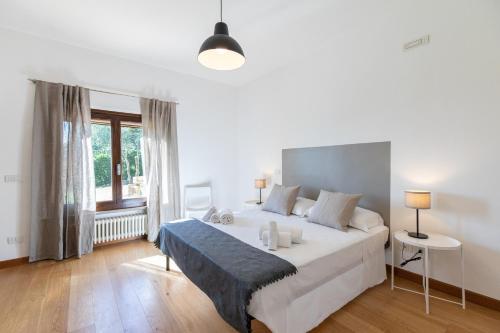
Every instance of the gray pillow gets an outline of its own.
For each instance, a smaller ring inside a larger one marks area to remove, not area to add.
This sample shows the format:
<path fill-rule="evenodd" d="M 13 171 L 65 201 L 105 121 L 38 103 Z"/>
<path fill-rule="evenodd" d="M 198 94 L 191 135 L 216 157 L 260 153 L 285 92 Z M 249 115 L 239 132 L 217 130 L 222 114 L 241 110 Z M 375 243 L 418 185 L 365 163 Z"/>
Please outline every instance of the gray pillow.
<path fill-rule="evenodd" d="M 297 198 L 301 186 L 292 186 L 288 187 L 280 185 L 274 185 L 274 186 L 262 209 L 263 210 L 278 213 L 284 215 L 290 215 Z"/>
<path fill-rule="evenodd" d="M 353 195 L 336 192 L 330 192 L 321 190 L 320 194 L 316 203 L 312 208 L 308 220 L 310 222 L 316 223 L 337 229 L 342 231 L 346 231 L 355 209 L 362 195 Z"/>

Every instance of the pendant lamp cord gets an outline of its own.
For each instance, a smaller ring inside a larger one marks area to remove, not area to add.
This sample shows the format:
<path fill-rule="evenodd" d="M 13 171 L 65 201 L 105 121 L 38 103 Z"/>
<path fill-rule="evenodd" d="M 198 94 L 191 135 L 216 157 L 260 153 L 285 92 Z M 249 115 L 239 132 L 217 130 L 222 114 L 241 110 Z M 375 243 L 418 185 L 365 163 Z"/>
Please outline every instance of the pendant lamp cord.
<path fill-rule="evenodd" d="M 220 22 L 222 22 L 222 0 L 220 0 Z"/>

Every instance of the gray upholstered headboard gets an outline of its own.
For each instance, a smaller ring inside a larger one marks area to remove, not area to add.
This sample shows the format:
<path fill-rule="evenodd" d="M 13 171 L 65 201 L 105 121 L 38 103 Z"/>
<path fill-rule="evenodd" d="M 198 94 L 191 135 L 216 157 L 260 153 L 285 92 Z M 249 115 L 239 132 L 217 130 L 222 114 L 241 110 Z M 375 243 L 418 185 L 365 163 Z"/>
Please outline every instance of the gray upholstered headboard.
<path fill-rule="evenodd" d="M 386 226 L 390 226 L 390 182 L 391 148 L 390 142 L 379 142 L 308 148 L 282 149 L 282 177 L 283 185 L 301 185 L 301 191 L 299 195 L 311 199 L 316 199 L 321 189 L 332 191 L 336 191 L 353 194 L 364 194 L 359 204 L 362 207 L 378 212 L 383 218 Z"/>

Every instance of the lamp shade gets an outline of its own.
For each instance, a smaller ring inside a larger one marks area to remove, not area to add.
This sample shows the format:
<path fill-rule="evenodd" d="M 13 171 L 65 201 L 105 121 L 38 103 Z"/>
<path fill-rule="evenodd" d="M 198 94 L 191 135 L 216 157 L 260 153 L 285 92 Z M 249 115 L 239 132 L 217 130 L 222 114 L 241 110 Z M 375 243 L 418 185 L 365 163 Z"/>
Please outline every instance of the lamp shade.
<path fill-rule="evenodd" d="M 431 207 L 431 192 L 429 191 L 415 190 L 409 190 L 405 191 L 405 206 L 409 208 L 420 209 L 430 209 Z"/>
<path fill-rule="evenodd" d="M 206 39 L 201 46 L 198 55 L 198 61 L 207 68 L 218 70 L 232 70 L 241 67 L 245 62 L 245 57 L 242 49 L 236 40 L 229 36 L 229 33 L 227 24 L 223 22 L 219 22 L 215 24 L 214 35 Z"/>
<path fill-rule="evenodd" d="M 260 189 L 266 188 L 266 179 L 255 179 L 255 188 Z"/>

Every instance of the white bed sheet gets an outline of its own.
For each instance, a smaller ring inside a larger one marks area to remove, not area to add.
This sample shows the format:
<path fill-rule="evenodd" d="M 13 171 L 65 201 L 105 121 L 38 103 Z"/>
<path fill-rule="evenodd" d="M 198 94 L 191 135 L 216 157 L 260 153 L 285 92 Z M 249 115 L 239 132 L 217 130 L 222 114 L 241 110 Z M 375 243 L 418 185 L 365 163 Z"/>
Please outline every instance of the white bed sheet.
<path fill-rule="evenodd" d="M 286 311 L 294 301 L 306 297 L 315 290 L 347 272 L 363 267 L 363 263 L 373 257 L 377 258 L 384 257 L 384 245 L 388 238 L 388 228 L 384 226 L 373 227 L 368 233 L 363 231 L 351 228 L 346 232 L 307 222 L 306 218 L 302 218 L 294 215 L 286 216 L 255 209 L 236 213 L 234 224 L 227 225 L 215 224 L 211 225 L 257 248 L 268 251 L 259 238 L 259 227 L 273 220 L 282 225 L 297 227 L 303 229 L 303 242 L 299 244 L 293 244 L 291 248 L 280 248 L 272 253 L 297 267 L 298 273 L 267 286 L 254 293 L 248 308 L 248 313 L 263 322 L 274 332 L 289 331 L 286 327 Z M 385 272 L 385 263 L 377 259 L 377 265 L 372 269 L 377 271 L 376 281 L 380 280 L 379 276 L 381 271 Z M 353 285 L 352 295 L 357 295 L 374 283 L 372 283 L 361 288 L 357 285 Z M 369 265 L 359 271 L 368 276 L 360 280 L 373 280 L 366 268 L 374 265 Z"/>

